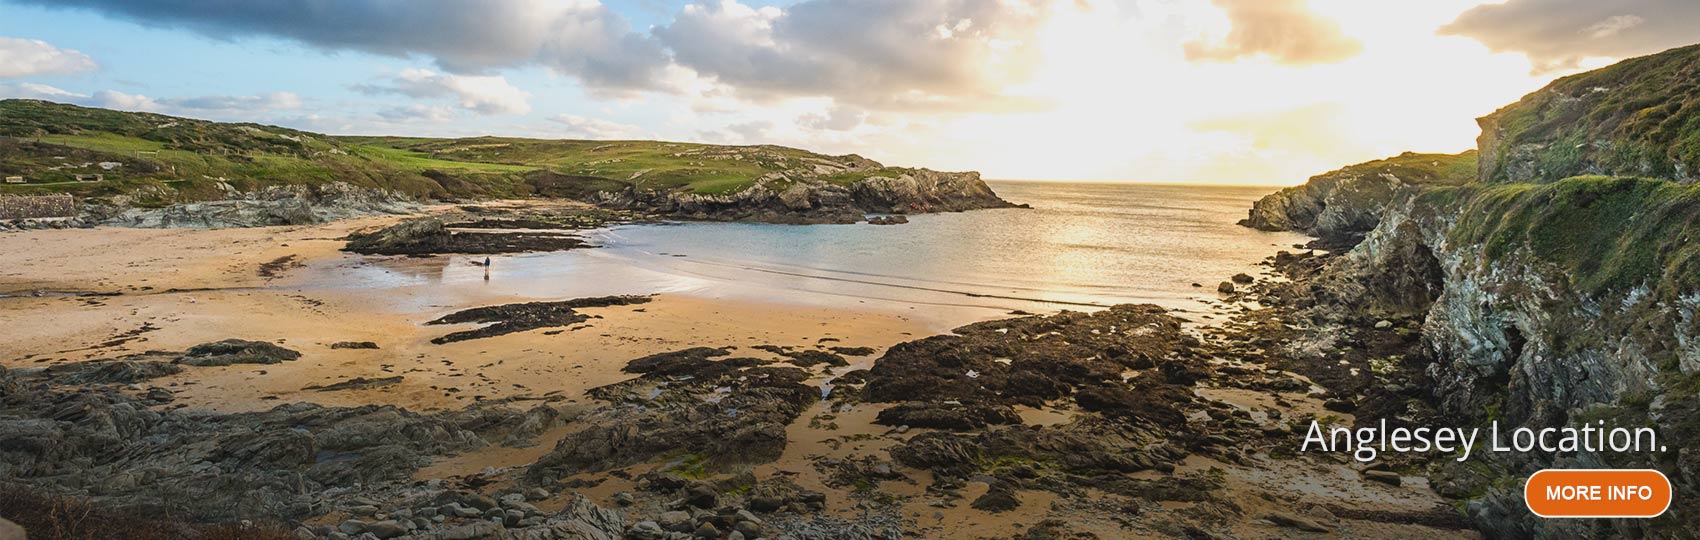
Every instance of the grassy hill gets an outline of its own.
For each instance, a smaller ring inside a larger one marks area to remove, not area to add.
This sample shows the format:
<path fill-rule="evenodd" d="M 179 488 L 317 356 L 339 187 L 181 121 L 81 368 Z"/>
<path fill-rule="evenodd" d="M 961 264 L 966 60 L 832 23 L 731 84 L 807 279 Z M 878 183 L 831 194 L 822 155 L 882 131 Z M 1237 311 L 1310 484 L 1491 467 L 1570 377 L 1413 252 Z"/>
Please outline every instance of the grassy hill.
<path fill-rule="evenodd" d="M 682 190 L 707 194 L 736 192 L 768 173 L 806 171 L 808 177 L 847 184 L 874 174 L 901 173 L 859 156 L 830 156 L 778 146 L 729 146 L 648 141 L 547 140 L 487 137 L 452 139 L 389 137 L 337 137 L 260 124 L 226 123 L 83 107 L 36 100 L 0 100 L 0 175 L 26 177 L 26 185 L 0 185 L 0 194 L 70 193 L 87 197 L 142 193 L 157 194 L 142 204 L 167 204 L 221 196 L 220 182 L 245 191 L 269 185 L 341 182 L 434 198 L 547 196 L 577 198 L 602 190 Z M 77 175 L 102 175 L 99 182 L 77 182 Z"/>
<path fill-rule="evenodd" d="M 1488 182 L 1543 182 L 1581 175 L 1618 175 L 1690 180 L 1700 177 L 1700 44 L 1624 61 L 1599 69 L 1562 78 L 1518 101 L 1478 120 L 1484 130 L 1477 143 L 1482 153 L 1481 180 Z"/>

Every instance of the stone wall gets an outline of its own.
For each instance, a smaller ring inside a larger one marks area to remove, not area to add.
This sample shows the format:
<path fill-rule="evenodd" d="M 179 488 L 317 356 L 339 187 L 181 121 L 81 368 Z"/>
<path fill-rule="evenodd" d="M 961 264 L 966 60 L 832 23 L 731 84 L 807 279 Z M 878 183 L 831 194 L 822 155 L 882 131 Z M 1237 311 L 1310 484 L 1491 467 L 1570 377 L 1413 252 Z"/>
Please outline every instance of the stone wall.
<path fill-rule="evenodd" d="M 37 196 L 0 196 L 0 220 L 58 217 L 71 217 L 76 215 L 77 211 L 76 205 L 73 197 L 69 195 L 41 195 Z"/>

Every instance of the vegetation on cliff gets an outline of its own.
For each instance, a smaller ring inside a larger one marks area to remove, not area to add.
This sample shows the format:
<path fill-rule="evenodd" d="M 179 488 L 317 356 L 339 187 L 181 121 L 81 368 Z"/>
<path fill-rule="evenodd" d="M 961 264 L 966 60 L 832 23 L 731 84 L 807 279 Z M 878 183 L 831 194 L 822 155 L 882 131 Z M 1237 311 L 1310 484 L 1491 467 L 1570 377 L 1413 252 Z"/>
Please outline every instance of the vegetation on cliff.
<path fill-rule="evenodd" d="M 1700 218 L 1700 185 L 1682 184 L 1663 180 L 1627 177 L 1579 176 L 1544 184 L 1475 185 L 1426 193 L 1422 198 L 1436 207 L 1458 209 L 1458 221 L 1449 231 L 1449 242 L 1459 246 L 1479 246 L 1482 256 L 1478 264 L 1492 264 L 1522 251 L 1561 269 L 1580 290 L 1590 293 L 1621 293 L 1641 285 L 1669 298 L 1700 285 Z"/>
<path fill-rule="evenodd" d="M 24 177 L 25 184 L 0 184 L 0 194 L 69 193 L 85 197 L 126 195 L 132 205 L 155 206 L 214 199 L 276 185 L 317 185 L 340 182 L 362 187 L 387 189 L 423 198 L 506 197 L 538 196 L 592 200 L 604 193 L 661 194 L 729 196 L 759 185 L 777 194 L 802 181 L 829 186 L 850 186 L 875 177 L 919 176 L 930 171 L 886 166 L 858 155 L 832 156 L 778 146 L 733 146 L 653 141 L 548 140 L 490 137 L 454 139 L 332 136 L 258 124 L 210 122 L 148 113 L 123 112 L 33 100 L 0 100 L 0 175 Z"/>
<path fill-rule="evenodd" d="M 1242 225 L 1263 230 L 1289 230 L 1302 232 L 1323 238 L 1327 244 L 1355 244 L 1379 223 L 1380 216 L 1399 190 L 1408 186 L 1454 186 L 1473 182 L 1476 172 L 1478 155 L 1474 150 L 1457 154 L 1425 154 L 1408 152 L 1394 157 L 1357 164 L 1312 177 L 1307 183 L 1285 189 L 1257 201 Z"/>
<path fill-rule="evenodd" d="M 1604 68 L 1562 78 L 1520 100 L 1478 120 L 1484 130 L 1477 142 L 1482 154 L 1480 178 L 1488 182 L 1547 182 L 1578 175 L 1618 175 L 1693 180 L 1700 169 L 1700 44 L 1627 60 Z"/>

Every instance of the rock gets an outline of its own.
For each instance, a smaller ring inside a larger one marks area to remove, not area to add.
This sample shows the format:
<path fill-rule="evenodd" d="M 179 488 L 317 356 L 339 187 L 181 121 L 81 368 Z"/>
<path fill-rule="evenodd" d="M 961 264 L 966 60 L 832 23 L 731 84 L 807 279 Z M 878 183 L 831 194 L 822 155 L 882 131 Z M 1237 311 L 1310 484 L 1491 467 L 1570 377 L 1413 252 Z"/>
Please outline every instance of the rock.
<path fill-rule="evenodd" d="M 759 526 L 764 522 L 759 517 L 747 510 L 739 509 L 734 514 L 734 518 L 739 521 L 746 522 L 750 522 Z"/>
<path fill-rule="evenodd" d="M 297 359 L 302 355 L 298 352 L 269 343 L 236 339 L 227 339 L 222 341 L 198 345 L 189 349 L 183 357 L 177 359 L 176 363 L 193 366 L 223 366 L 235 364 L 274 364 Z"/>
<path fill-rule="evenodd" d="M 169 353 L 153 352 L 126 356 L 113 360 L 93 361 L 51 366 L 46 371 L 55 378 L 53 382 L 67 384 L 95 384 L 136 383 L 183 372 L 183 368 L 170 362 L 177 357 Z"/>
<path fill-rule="evenodd" d="M 398 537 L 407 534 L 408 529 L 399 522 L 392 520 L 385 520 L 367 524 L 364 532 L 368 533 L 382 540 Z"/>
<path fill-rule="evenodd" d="M 1391 328 L 1394 324 L 1390 321 L 1386 320 L 1380 320 L 1374 324 L 1374 328 L 1378 330 L 1383 330 Z"/>
<path fill-rule="evenodd" d="M 354 519 L 350 519 L 342 522 L 338 525 L 337 530 L 346 534 L 353 535 L 361 534 L 367 530 L 367 524 L 362 521 Z"/>
<path fill-rule="evenodd" d="M 712 508 L 717 504 L 718 496 L 714 489 L 710 486 L 705 484 L 698 484 L 687 489 L 685 496 L 685 503 L 694 507 L 706 509 Z"/>
<path fill-rule="evenodd" d="M 665 540 L 668 536 L 667 532 L 660 525 L 654 521 L 640 521 L 632 526 L 626 533 L 626 537 L 632 540 Z"/>
<path fill-rule="evenodd" d="M 367 341 L 354 342 L 352 341 L 345 341 L 341 342 L 331 343 L 330 348 L 335 349 L 379 349 L 379 346 L 375 342 Z"/>
<path fill-rule="evenodd" d="M 23 528 L 10 521 L 4 519 L 0 519 L 0 540 L 26 540 L 26 533 Z"/>
<path fill-rule="evenodd" d="M 605 296 L 550 302 L 535 302 L 492 306 L 469 309 L 452 313 L 426 323 L 432 325 L 479 323 L 486 325 L 477 329 L 455 332 L 433 339 L 431 343 L 440 344 L 492 337 L 549 327 L 566 327 L 589 320 L 589 316 L 579 313 L 576 309 L 642 304 L 651 301 L 649 296 Z"/>
<path fill-rule="evenodd" d="M 1236 290 L 1234 284 L 1230 282 L 1224 281 L 1219 284 L 1217 288 L 1218 292 L 1222 294 L 1233 294 Z"/>
<path fill-rule="evenodd" d="M 777 511 L 784 507 L 785 503 L 784 499 L 778 497 L 768 496 L 751 497 L 748 502 L 749 509 L 758 512 L 767 513 Z"/>
<path fill-rule="evenodd" d="M 700 540 L 719 540 L 722 534 L 713 523 L 708 521 L 703 521 L 694 531 L 693 536 Z"/>
<path fill-rule="evenodd" d="M 301 388 L 307 390 L 323 392 L 379 388 L 393 386 L 402 382 L 404 378 L 400 375 L 377 378 L 356 377 L 328 385 L 312 385 Z"/>
<path fill-rule="evenodd" d="M 503 523 L 508 526 L 511 527 L 517 526 L 526 516 L 526 512 L 516 509 L 510 509 L 502 512 Z"/>
<path fill-rule="evenodd" d="M 1248 274 L 1242 273 L 1237 273 L 1231 277 L 1231 282 L 1238 284 L 1250 284 L 1254 282 L 1254 278 Z"/>
<path fill-rule="evenodd" d="M 539 231 L 478 231 L 456 230 L 439 217 L 425 217 L 407 220 L 374 232 L 359 232 L 349 235 L 344 250 L 367 255 L 422 255 L 455 253 L 460 254 L 494 254 L 568 250 L 590 246 L 582 238 L 561 230 Z M 454 228 L 478 223 L 457 224 Z M 556 229 L 575 227 L 549 227 Z"/>
<path fill-rule="evenodd" d="M 171 402 L 174 398 L 174 393 L 164 388 L 156 387 L 150 387 L 145 396 L 147 400 L 158 402 Z"/>
<path fill-rule="evenodd" d="M 465 506 L 482 511 L 486 511 L 497 507 L 498 503 L 495 499 L 487 495 L 476 493 L 467 493 L 461 497 L 460 502 Z"/>
<path fill-rule="evenodd" d="M 526 498 L 532 502 L 545 500 L 551 497 L 553 495 L 547 490 L 537 486 L 526 491 Z"/>
<path fill-rule="evenodd" d="M 352 515 L 358 517 L 369 517 L 380 512 L 378 507 L 370 505 L 358 505 L 347 508 L 347 512 Z"/>
<path fill-rule="evenodd" d="M 1332 398 L 1324 401 L 1323 407 L 1327 410 L 1336 412 L 1351 413 L 1357 409 L 1357 405 L 1352 401 L 1344 399 Z"/>
<path fill-rule="evenodd" d="M 623 507 L 630 506 L 636 502 L 635 496 L 628 492 L 619 492 L 614 495 L 613 501 L 619 506 Z"/>
<path fill-rule="evenodd" d="M 493 537 L 502 532 L 504 528 L 502 525 L 486 521 L 473 521 L 456 526 L 437 530 L 422 536 L 422 540 L 478 540 Z"/>
<path fill-rule="evenodd" d="M 1309 518 L 1285 512 L 1275 512 L 1264 517 L 1270 521 L 1279 525 L 1304 531 L 1311 532 L 1320 532 L 1324 533 L 1332 531 L 1331 529 Z"/>
<path fill-rule="evenodd" d="M 999 480 L 993 482 L 989 490 L 970 504 L 972 508 L 995 513 L 999 513 L 1016 509 L 1022 504 L 1015 494 L 1013 486 L 1006 482 Z"/>
<path fill-rule="evenodd" d="M 1363 476 L 1367 479 L 1395 486 L 1400 486 L 1402 482 L 1401 476 L 1395 472 L 1376 470 L 1368 470 L 1363 472 Z"/>
<path fill-rule="evenodd" d="M 734 533 L 740 533 L 749 538 L 759 538 L 761 534 L 761 522 L 753 520 L 741 520 L 736 522 L 734 529 Z"/>
<path fill-rule="evenodd" d="M 667 530 L 677 532 L 683 532 L 688 533 L 694 531 L 694 521 L 689 513 L 681 511 L 670 511 L 662 513 L 658 518 L 658 523 Z"/>

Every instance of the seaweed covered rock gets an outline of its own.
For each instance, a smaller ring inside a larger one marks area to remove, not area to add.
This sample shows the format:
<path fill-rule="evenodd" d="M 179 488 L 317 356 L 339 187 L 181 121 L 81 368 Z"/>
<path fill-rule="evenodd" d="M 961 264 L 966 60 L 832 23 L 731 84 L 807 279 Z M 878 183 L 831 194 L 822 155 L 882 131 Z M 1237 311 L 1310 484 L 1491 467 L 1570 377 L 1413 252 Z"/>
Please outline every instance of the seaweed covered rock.
<path fill-rule="evenodd" d="M 175 361 L 180 364 L 194 366 L 223 366 L 235 364 L 275 364 L 300 358 L 301 353 L 271 343 L 238 339 L 228 339 L 195 346 Z"/>

